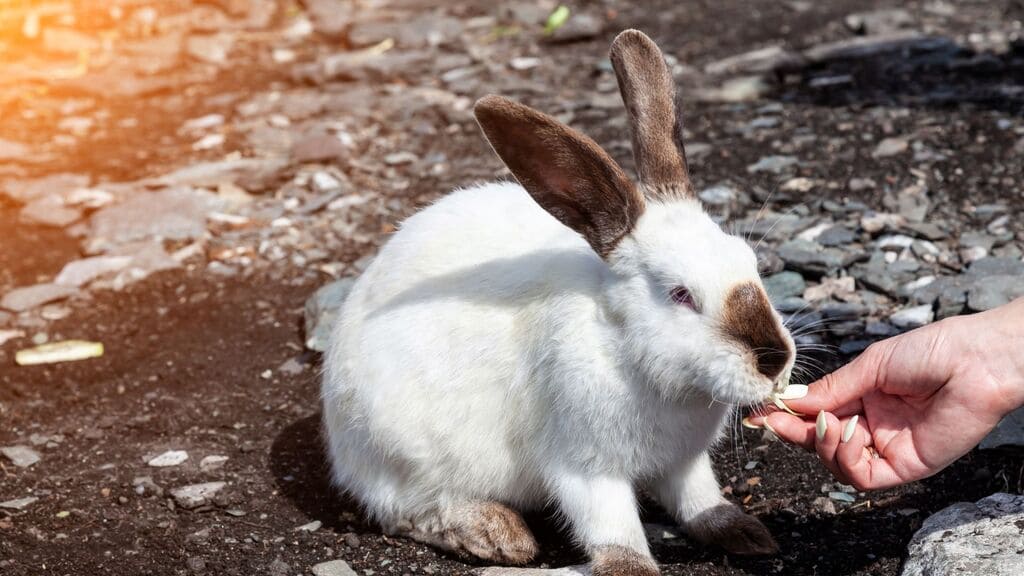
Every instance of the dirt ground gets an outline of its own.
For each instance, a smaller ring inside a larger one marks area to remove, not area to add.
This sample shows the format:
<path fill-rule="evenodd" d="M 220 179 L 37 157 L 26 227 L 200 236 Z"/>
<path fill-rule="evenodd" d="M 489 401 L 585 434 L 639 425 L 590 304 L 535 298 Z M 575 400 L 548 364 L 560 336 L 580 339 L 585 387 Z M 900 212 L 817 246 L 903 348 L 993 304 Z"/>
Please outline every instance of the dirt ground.
<path fill-rule="evenodd" d="M 388 538 L 361 517 L 358 507 L 329 488 L 320 438 L 318 396 L 320 357 L 303 349 L 302 304 L 328 277 L 279 265 L 224 278 L 197 267 L 161 273 L 119 291 L 98 291 L 72 305 L 72 314 L 39 328 L 52 340 L 80 337 L 104 342 L 106 355 L 90 361 L 35 367 L 16 367 L 13 344 L 0 346 L 0 445 L 18 444 L 35 434 L 43 462 L 21 469 L 0 458 L 0 501 L 30 495 L 40 500 L 23 511 L 0 511 L 0 573 L 15 576 L 45 574 L 169 575 L 174 574 L 306 574 L 312 565 L 334 558 L 344 558 L 359 574 L 468 574 L 476 565 L 406 540 Z M 856 495 L 856 504 L 831 507 L 815 500 L 836 489 L 830 477 L 810 456 L 738 426 L 716 452 L 717 472 L 734 499 L 768 526 L 782 547 L 779 556 L 741 559 L 691 542 L 653 502 L 644 508 L 654 553 L 666 575 L 898 575 L 907 543 L 924 518 L 951 503 L 1024 489 L 1024 454 L 1019 450 L 973 452 L 934 478 L 894 490 Z M 963 204 L 1007 200 L 1003 179 L 1020 182 L 1022 163 L 1012 134 L 997 131 L 993 114 L 1024 115 L 1020 96 L 992 96 L 990 77 L 979 71 L 879 70 L 879 63 L 867 59 L 836 70 L 804 70 L 803 75 L 856 73 L 867 79 L 854 90 L 808 93 L 799 79 L 776 90 L 763 103 L 783 106 L 783 127 L 767 139 L 743 134 L 737 129 L 759 115 L 758 106 L 688 102 L 688 134 L 722 152 L 692 164 L 700 188 L 728 178 L 764 192 L 778 187 L 769 176 L 748 174 L 744 167 L 800 134 L 834 135 L 860 131 L 884 133 L 910 126 L 953 156 L 935 210 L 955 220 Z M 659 2 L 584 2 L 583 7 L 613 18 L 597 37 L 567 44 L 545 44 L 539 49 L 558 64 L 522 79 L 527 100 L 539 105 L 593 90 L 593 68 L 618 30 L 635 26 L 648 32 L 682 62 L 697 66 L 780 39 L 803 47 L 842 34 L 836 23 L 852 11 L 902 2 L 815 2 L 796 11 L 790 2 Z M 256 93 L 296 82 L 278 70 L 260 73 L 265 62 L 247 47 L 237 54 L 235 64 L 198 89 L 134 100 L 111 100 L 109 129 L 94 140 L 62 151 L 39 163 L 1 167 L 0 175 L 35 176 L 70 170 L 113 182 L 152 176 L 201 158 L 175 128 L 189 118 L 233 108 L 223 96 Z M 442 151 L 454 161 L 443 174 L 404 174 L 413 184 L 397 198 L 406 214 L 455 186 L 499 173 L 500 166 L 471 126 L 446 138 L 407 137 L 417 118 L 381 117 L 384 133 L 423 156 Z M 65 231 L 20 223 L 15 205 L 0 200 L 0 290 L 50 278 L 80 253 L 79 242 Z M 898 159 L 872 159 L 870 152 L 823 145 L 806 152 L 808 170 L 826 181 L 845 182 L 851 178 L 899 179 Z M 968 3 L 946 20 L 944 32 L 953 36 L 1024 15 L 1021 2 Z M 584 559 L 544 512 L 528 518 L 543 547 L 537 566 L 564 566 Z M 607 122 L 622 111 L 591 108 L 573 119 L 630 168 L 622 122 Z M 51 129 L 46 118 L 15 115 L 17 101 L 2 105 L 4 137 L 44 143 Z M 228 482 L 212 502 L 189 511 L 176 506 L 167 493 L 176 486 L 211 481 Z M 166 468 L 147 467 L 146 459 L 171 449 L 189 452 L 185 464 Z M 448 12 L 463 20 L 492 12 L 490 3 L 451 2 Z M 200 470 L 199 462 L 209 454 L 229 457 L 222 469 Z M 352 244 L 338 249 L 339 258 L 355 262 L 366 248 Z M 921 98 L 940 86 L 958 86 L 942 99 Z M 881 194 L 868 190 L 855 199 L 880 207 Z M 139 126 L 116 129 L 118 116 L 140 117 Z M 1024 77 L 1015 60 L 1002 69 L 1004 76 Z M 314 53 L 330 43 L 319 37 L 303 50 Z M 834 200 L 849 197 L 845 186 L 824 193 Z M 819 359 L 831 368 L 846 359 L 834 354 Z M 506 40 L 509 53 L 518 53 L 526 40 Z M 291 359 L 300 363 L 301 371 L 279 369 Z"/>

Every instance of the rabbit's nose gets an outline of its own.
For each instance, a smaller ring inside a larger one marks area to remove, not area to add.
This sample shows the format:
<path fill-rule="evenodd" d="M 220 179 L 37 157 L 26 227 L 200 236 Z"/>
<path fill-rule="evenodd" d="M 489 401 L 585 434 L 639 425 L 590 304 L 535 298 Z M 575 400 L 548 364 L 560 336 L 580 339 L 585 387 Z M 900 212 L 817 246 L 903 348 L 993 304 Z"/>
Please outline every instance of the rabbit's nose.
<path fill-rule="evenodd" d="M 792 353 L 791 348 L 774 314 L 766 293 L 760 286 L 751 282 L 736 285 L 729 293 L 725 302 L 723 321 L 724 331 L 736 341 L 750 350 L 756 360 L 756 370 L 774 382 L 789 363 Z"/>
<path fill-rule="evenodd" d="M 790 357 L 790 350 L 786 347 L 781 349 L 764 349 L 756 351 L 757 366 L 757 370 L 763 375 L 774 382 L 782 373 L 789 361 Z"/>

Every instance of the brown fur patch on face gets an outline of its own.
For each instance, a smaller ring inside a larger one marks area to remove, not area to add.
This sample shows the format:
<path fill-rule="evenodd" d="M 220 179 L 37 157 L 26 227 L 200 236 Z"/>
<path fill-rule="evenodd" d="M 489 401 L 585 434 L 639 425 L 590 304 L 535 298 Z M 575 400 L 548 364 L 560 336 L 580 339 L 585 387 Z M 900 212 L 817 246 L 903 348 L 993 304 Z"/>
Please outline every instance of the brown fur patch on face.
<path fill-rule="evenodd" d="M 582 235 L 601 257 L 606 258 L 624 237 L 630 233 L 644 209 L 644 198 L 615 161 L 591 139 L 550 117 L 526 106 L 492 94 L 479 100 L 474 109 L 477 120 L 496 153 L 539 205 L 564 224 Z"/>
<path fill-rule="evenodd" d="M 705 544 L 714 544 L 720 546 L 730 553 L 740 555 L 766 555 L 778 552 L 778 546 L 768 530 L 759 520 L 741 511 L 737 506 L 730 504 L 722 504 L 700 514 L 693 520 L 687 523 L 686 528 L 690 535 Z"/>
<path fill-rule="evenodd" d="M 604 546 L 597 549 L 593 555 L 592 570 L 592 576 L 660 576 L 660 570 L 652 559 L 624 546 Z"/>
<path fill-rule="evenodd" d="M 724 332 L 731 338 L 750 349 L 757 361 L 757 371 L 774 381 L 785 367 L 793 353 L 773 313 L 771 305 L 763 289 L 751 282 L 737 285 L 728 294 L 725 303 L 722 323 Z"/>
<path fill-rule="evenodd" d="M 613 42 L 610 55 L 624 103 L 630 116 L 633 150 L 640 182 L 645 185 L 644 191 L 651 199 L 691 198 L 696 195 L 689 176 L 682 136 L 682 122 L 675 103 L 675 82 L 659 48 L 649 37 L 637 30 L 623 31 Z"/>

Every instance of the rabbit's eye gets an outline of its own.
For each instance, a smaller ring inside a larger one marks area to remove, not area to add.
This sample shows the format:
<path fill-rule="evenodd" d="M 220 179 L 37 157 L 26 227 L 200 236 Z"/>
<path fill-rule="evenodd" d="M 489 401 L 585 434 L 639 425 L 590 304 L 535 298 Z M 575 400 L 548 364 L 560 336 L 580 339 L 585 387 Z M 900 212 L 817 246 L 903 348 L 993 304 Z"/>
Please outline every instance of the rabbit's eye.
<path fill-rule="evenodd" d="M 689 289 L 683 286 L 677 286 L 671 290 L 670 294 L 672 301 L 676 304 L 686 306 L 696 311 L 697 307 L 696 303 Z"/>

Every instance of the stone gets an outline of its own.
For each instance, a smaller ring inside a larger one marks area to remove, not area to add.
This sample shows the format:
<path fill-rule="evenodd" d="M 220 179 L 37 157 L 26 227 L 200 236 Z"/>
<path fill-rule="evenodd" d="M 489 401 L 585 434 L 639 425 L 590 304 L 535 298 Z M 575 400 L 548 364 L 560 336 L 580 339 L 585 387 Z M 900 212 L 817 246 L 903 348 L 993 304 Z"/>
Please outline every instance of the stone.
<path fill-rule="evenodd" d="M 153 238 L 173 240 L 191 240 L 203 235 L 206 230 L 207 214 L 222 209 L 224 200 L 209 192 L 185 187 L 176 187 L 149 193 L 138 193 L 122 203 L 105 208 L 92 215 L 90 222 L 90 236 L 118 244 Z"/>
<path fill-rule="evenodd" d="M 14 201 L 21 204 L 27 204 L 34 200 L 45 196 L 52 197 L 62 196 L 78 188 L 88 187 L 90 180 L 88 176 L 76 174 L 61 173 L 30 180 L 17 180 L 7 181 L 0 185 L 0 193 Z"/>
<path fill-rule="evenodd" d="M 893 325 L 903 330 L 909 330 L 921 327 L 928 324 L 934 320 L 934 312 L 932 306 L 927 304 L 903 309 L 893 314 L 889 318 L 889 322 Z"/>
<path fill-rule="evenodd" d="M 222 481 L 212 482 L 188 485 L 171 490 L 171 493 L 177 505 L 186 509 L 193 509 L 203 505 L 209 503 L 214 496 L 226 486 L 226 483 Z"/>
<path fill-rule="evenodd" d="M 863 230 L 871 234 L 876 234 L 883 231 L 890 230 L 895 230 L 907 223 L 903 216 L 897 214 L 877 213 L 869 213 L 862 216 L 860 220 L 860 225 Z"/>
<path fill-rule="evenodd" d="M 153 179 L 151 183 L 158 186 L 175 187 L 188 186 L 210 188 L 215 188 L 224 183 L 230 183 L 239 185 L 251 192 L 259 191 L 278 178 L 279 174 L 288 166 L 289 162 L 286 158 L 263 157 L 261 158 L 241 158 L 192 164 L 175 171 Z"/>
<path fill-rule="evenodd" d="M 164 492 L 162 487 L 161 487 L 154 482 L 151 476 L 139 476 L 132 479 L 132 486 L 136 494 L 140 496 L 149 495 L 158 496 L 162 496 Z"/>
<path fill-rule="evenodd" d="M 54 280 L 55 284 L 74 287 L 82 287 L 96 279 L 106 275 L 117 273 L 125 268 L 132 262 L 132 258 L 127 256 L 97 256 L 68 262 Z"/>
<path fill-rule="evenodd" d="M 15 312 L 24 312 L 45 304 L 69 298 L 78 294 L 78 290 L 73 287 L 54 284 L 39 284 L 13 290 L 4 295 L 0 302 L 0 307 Z"/>
<path fill-rule="evenodd" d="M 292 158 L 298 163 L 321 162 L 339 162 L 348 156 L 348 150 L 341 140 L 335 136 L 329 135 L 315 135 L 300 139 L 293 145 L 291 150 Z"/>
<path fill-rule="evenodd" d="M 918 53 L 946 51 L 954 55 L 960 48 L 953 40 L 941 37 L 922 36 L 918 31 L 908 30 L 862 37 L 857 37 L 815 45 L 804 51 L 802 56 L 815 63 L 843 59 L 862 59 L 889 53 L 910 50 Z"/>
<path fill-rule="evenodd" d="M 835 248 L 826 248 L 816 243 L 803 240 L 792 240 L 785 243 L 778 248 L 778 254 L 785 261 L 788 268 L 801 272 L 822 275 L 830 274 L 847 265 L 850 259 L 843 251 Z"/>
<path fill-rule="evenodd" d="M 790 51 L 779 45 L 773 45 L 721 59 L 707 64 L 704 69 L 705 73 L 712 75 L 723 75 L 764 73 L 799 68 L 804 64 L 804 59 L 800 54 Z"/>
<path fill-rule="evenodd" d="M 698 195 L 701 201 L 706 205 L 719 207 L 728 206 L 737 200 L 738 194 L 734 188 L 724 184 L 719 184 L 701 191 Z"/>
<path fill-rule="evenodd" d="M 967 303 L 969 308 L 974 311 L 985 311 L 1002 306 L 1024 295 L 1024 275 L 993 275 L 977 281 L 972 285 L 967 294 Z"/>
<path fill-rule="evenodd" d="M 348 28 L 351 24 L 353 17 L 356 13 L 355 0 L 301 0 L 311 19 L 313 28 L 318 34 L 333 39 L 343 39 Z"/>
<path fill-rule="evenodd" d="M 17 142 L 0 138 L 0 160 L 21 160 L 30 155 L 31 150 L 27 145 Z"/>
<path fill-rule="evenodd" d="M 185 462 L 190 457 L 186 451 L 176 450 L 170 450 L 148 460 L 147 465 L 153 467 L 172 467 L 177 466 Z"/>
<path fill-rule="evenodd" d="M 819 234 L 815 240 L 818 244 L 828 247 L 834 247 L 845 246 L 852 243 L 856 240 L 856 235 L 854 231 L 840 225 L 835 225 L 824 230 Z"/>
<path fill-rule="evenodd" d="M 548 42 L 564 43 L 588 40 L 599 35 L 604 31 L 605 25 L 604 19 L 594 14 L 587 12 L 572 13 L 566 23 L 555 30 L 545 38 Z"/>
<path fill-rule="evenodd" d="M 774 174 L 778 174 L 789 168 L 798 164 L 798 159 L 792 156 L 787 156 L 773 155 L 763 157 L 753 164 L 747 166 L 747 172 L 752 173 L 769 172 Z"/>
<path fill-rule="evenodd" d="M 229 459 L 229 457 L 221 455 L 208 455 L 201 460 L 199 465 L 202 472 L 210 472 L 222 469 Z"/>
<path fill-rule="evenodd" d="M 913 26 L 914 20 L 909 12 L 901 8 L 885 8 L 850 14 L 844 18 L 844 22 L 851 31 L 861 34 L 871 35 L 892 33 Z"/>
<path fill-rule="evenodd" d="M 320 288 L 306 301 L 304 312 L 304 322 L 306 339 L 305 343 L 307 348 L 319 352 L 326 351 L 330 335 L 336 322 L 340 308 L 355 282 L 355 278 L 343 278 Z"/>
<path fill-rule="evenodd" d="M 40 499 L 37 497 L 25 497 L 23 498 L 0 502 L 0 508 L 12 510 L 23 510 Z"/>
<path fill-rule="evenodd" d="M 267 572 L 270 576 L 288 576 L 291 572 L 291 567 L 279 558 L 277 558 L 268 565 Z"/>
<path fill-rule="evenodd" d="M 1024 573 L 1024 555 L 1022 551 L 1021 527 L 1024 523 L 1024 495 L 997 493 L 973 503 L 962 502 L 949 506 L 926 519 L 910 541 L 902 576 L 926 576 L 936 574 L 955 574 L 971 576 L 1016 576 Z"/>
<path fill-rule="evenodd" d="M 694 91 L 694 95 L 699 101 L 710 102 L 724 102 L 728 103 L 745 102 L 757 100 L 768 94 L 772 88 L 761 75 L 753 75 L 731 78 L 722 83 L 720 87 L 701 88 Z"/>
<path fill-rule="evenodd" d="M 46 26 L 43 30 L 43 45 L 45 50 L 52 52 L 75 54 L 82 52 L 96 52 L 101 46 L 100 40 L 93 37 L 69 28 Z"/>
<path fill-rule="evenodd" d="M 194 35 L 189 37 L 185 44 L 185 51 L 194 58 L 201 61 L 222 66 L 227 63 L 229 55 L 236 41 L 236 35 L 229 33 L 219 33 L 207 35 Z"/>
<path fill-rule="evenodd" d="M 1004 447 L 1024 447 L 1024 406 L 1012 412 L 1004 417 L 996 427 L 980 442 L 979 447 L 983 449 L 990 449 Z"/>
<path fill-rule="evenodd" d="M 914 222 L 919 223 L 924 221 L 930 207 L 930 201 L 925 187 L 915 185 L 904 189 L 899 192 L 898 199 L 898 210 L 901 215 L 905 217 L 908 222 Z"/>
<path fill-rule="evenodd" d="M 980 278 L 991 276 L 1015 276 L 1024 277 L 1024 261 L 1014 258 L 986 257 L 974 261 L 968 268 L 967 273 L 972 276 Z"/>
<path fill-rule="evenodd" d="M 404 49 L 421 49 L 438 45 L 455 40 L 462 30 L 462 20 L 443 15 L 439 12 L 421 12 L 418 16 L 396 20 L 363 20 L 353 23 L 348 32 L 348 40 L 354 46 L 360 48 L 378 44 L 390 40 L 398 47 Z"/>
<path fill-rule="evenodd" d="M 356 572 L 350 567 L 348 563 L 343 560 L 334 560 L 314 565 L 311 569 L 314 576 L 357 576 Z"/>
<path fill-rule="evenodd" d="M 871 155 L 875 158 L 883 158 L 897 155 L 907 150 L 909 146 L 908 140 L 904 138 L 899 138 L 893 137 L 884 139 L 878 143 Z"/>
<path fill-rule="evenodd" d="M 22 445 L 0 447 L 0 454 L 2 454 L 15 466 L 22 468 L 26 468 L 38 463 L 41 459 L 40 454 L 28 446 Z"/>
<path fill-rule="evenodd" d="M 76 208 L 67 206 L 59 196 L 45 196 L 36 199 L 23 207 L 19 214 L 20 221 L 27 223 L 62 228 L 69 226 L 82 218 L 82 212 Z"/>
<path fill-rule="evenodd" d="M 764 287 L 769 297 L 773 303 L 780 302 L 790 297 L 802 295 L 806 287 L 806 283 L 802 275 L 796 272 L 790 271 L 783 271 L 768 277 L 763 280 Z"/>

